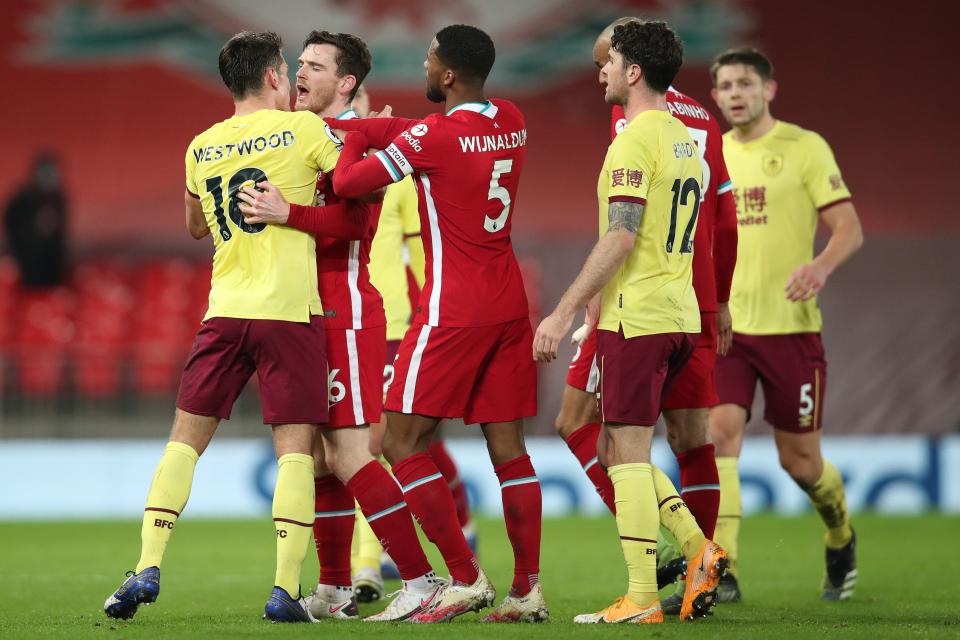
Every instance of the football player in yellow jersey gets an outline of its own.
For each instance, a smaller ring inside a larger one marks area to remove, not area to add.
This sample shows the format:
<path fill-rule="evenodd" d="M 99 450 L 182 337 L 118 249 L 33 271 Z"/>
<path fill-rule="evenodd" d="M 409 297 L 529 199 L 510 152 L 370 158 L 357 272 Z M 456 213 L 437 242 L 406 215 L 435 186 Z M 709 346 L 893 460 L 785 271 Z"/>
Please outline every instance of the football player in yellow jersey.
<path fill-rule="evenodd" d="M 682 63 L 682 44 L 665 23 L 629 21 L 614 28 L 607 61 L 601 74 L 608 103 L 623 105 L 628 125 L 609 147 L 598 182 L 601 236 L 580 273 L 551 315 L 542 321 L 534 339 L 534 358 L 550 362 L 578 311 L 587 307 L 588 326 L 599 308 L 600 408 L 603 425 L 598 453 L 614 485 L 617 525 L 628 571 L 628 592 L 602 611 L 576 616 L 576 623 L 658 623 L 663 621 L 656 580 L 656 542 L 659 526 L 658 498 L 677 495 L 670 479 L 650 463 L 653 428 L 661 412 L 663 397 L 692 351 L 700 326 L 699 307 L 692 283 L 693 240 L 700 200 L 702 172 L 696 148 L 684 124 L 669 114 L 665 95 Z M 689 619 L 707 614 L 727 559 L 722 549 L 699 533 L 690 567 L 680 619 Z"/>
<path fill-rule="evenodd" d="M 822 324 L 816 297 L 833 271 L 859 249 L 863 240 L 860 223 L 830 147 L 819 134 L 775 119 L 768 108 L 777 90 L 770 61 L 756 49 L 742 48 L 720 53 L 712 67 L 713 96 L 732 129 L 724 137 L 724 153 L 735 190 L 738 212 L 739 248 L 730 301 L 734 335 L 731 351 L 717 362 L 717 385 L 721 404 L 710 411 L 710 425 L 721 482 L 721 501 L 715 538 L 730 552 L 734 573 L 740 514 L 739 480 L 736 466 L 758 379 L 761 384 L 766 405 L 764 419 L 773 427 L 781 465 L 807 494 L 826 525 L 826 574 L 821 593 L 825 600 L 842 600 L 851 597 L 856 582 L 855 537 L 847 516 L 842 475 L 821 454 L 822 403 L 826 382 L 826 362 L 820 335 Z M 741 595 L 733 572 L 719 586 L 720 601 L 738 601 Z M 814 257 L 814 237 L 820 220 L 832 231 L 824 250 Z"/>
<path fill-rule="evenodd" d="M 209 306 L 182 376 L 172 434 L 152 480 L 143 517 L 141 556 L 134 572 L 104 604 L 106 614 L 115 618 L 132 618 L 140 604 L 154 603 L 159 593 L 159 568 L 168 541 L 188 497 L 196 463 L 254 371 L 259 374 L 265 423 L 272 425 L 274 445 L 279 465 L 273 504 L 277 549 L 277 565 L 273 591 L 265 608 L 265 617 L 276 622 L 310 622 L 300 591 L 300 571 L 311 535 L 314 466 L 311 450 L 315 424 L 327 421 L 326 380 L 301 373 L 326 366 L 314 237 L 300 231 L 245 222 L 234 197 L 242 185 L 270 178 L 292 202 L 311 203 L 317 172 L 332 170 L 339 155 L 322 122 L 311 114 L 289 113 L 290 85 L 277 34 L 241 32 L 230 39 L 219 52 L 220 75 L 235 100 L 234 115 L 195 137 L 186 154 L 186 215 L 188 229 L 196 239 L 213 232 L 215 251 Z"/>

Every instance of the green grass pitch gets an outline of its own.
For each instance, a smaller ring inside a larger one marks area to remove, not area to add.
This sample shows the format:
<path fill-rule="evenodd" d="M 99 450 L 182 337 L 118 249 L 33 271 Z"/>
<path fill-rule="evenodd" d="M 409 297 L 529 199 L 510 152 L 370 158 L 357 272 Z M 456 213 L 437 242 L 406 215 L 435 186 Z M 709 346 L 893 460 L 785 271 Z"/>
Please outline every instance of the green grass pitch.
<path fill-rule="evenodd" d="M 272 582 L 274 555 L 272 522 L 266 517 L 259 521 L 194 521 L 188 515 L 179 524 L 164 561 L 161 597 L 155 605 L 141 608 L 133 622 L 107 620 L 101 605 L 135 563 L 139 547 L 139 522 L 52 523 L 0 523 L 0 638 L 302 637 L 447 637 L 454 631 L 461 638 L 563 638 L 572 637 L 739 638 L 960 638 L 960 558 L 949 554 L 960 534 L 960 519 L 937 516 L 890 518 L 863 515 L 853 521 L 858 532 L 860 581 L 852 602 L 824 603 L 817 598 L 822 569 L 821 527 L 814 516 L 794 518 L 760 516 L 743 521 L 739 572 L 746 602 L 718 607 L 711 618 L 692 624 L 672 620 L 654 627 L 615 625 L 584 628 L 570 623 L 575 614 L 604 607 L 625 590 L 625 573 L 612 519 L 553 519 L 543 522 L 542 579 L 553 619 L 544 625 L 479 625 L 475 613 L 460 618 L 450 626 L 380 625 L 358 622 L 329 622 L 313 625 L 271 625 L 259 619 Z M 509 588 L 513 559 L 501 520 L 480 520 L 480 560 L 502 594 Z M 316 584 L 316 557 L 311 551 L 303 582 L 305 590 Z M 377 611 L 383 604 L 361 606 L 363 615 Z M 435 553 L 430 553 L 436 567 L 443 567 Z"/>

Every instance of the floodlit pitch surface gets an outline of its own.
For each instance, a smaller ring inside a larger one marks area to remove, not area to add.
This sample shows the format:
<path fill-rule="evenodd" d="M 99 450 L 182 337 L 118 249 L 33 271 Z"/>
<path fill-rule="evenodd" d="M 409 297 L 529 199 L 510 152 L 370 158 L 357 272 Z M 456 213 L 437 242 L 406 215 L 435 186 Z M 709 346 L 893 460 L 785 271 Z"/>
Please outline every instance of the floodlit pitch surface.
<path fill-rule="evenodd" d="M 137 561 L 140 522 L 0 523 L 0 637 L 124 638 L 305 637 L 418 637 L 449 638 L 454 629 L 460 638 L 565 638 L 570 637 L 743 638 L 960 638 L 960 557 L 954 552 L 960 531 L 960 519 L 937 516 L 901 517 L 859 516 L 853 521 L 858 533 L 860 578 L 854 600 L 842 603 L 820 602 L 818 593 L 823 570 L 821 528 L 815 517 L 787 518 L 760 515 L 743 521 L 739 575 L 745 599 L 742 604 L 719 606 L 711 618 L 690 624 L 671 619 L 659 627 L 583 628 L 570 622 L 575 614 L 601 609 L 625 591 L 625 572 L 612 518 L 546 520 L 543 531 L 542 580 L 553 620 L 543 625 L 479 625 L 476 613 L 455 620 L 457 627 L 327 621 L 316 625 L 272 625 L 260 619 L 272 583 L 274 556 L 272 524 L 267 516 L 258 521 L 192 521 L 188 509 L 170 544 L 163 569 L 161 596 L 156 604 L 141 608 L 133 621 L 111 621 L 102 612 L 102 604 Z M 513 558 L 501 520 L 479 520 L 480 560 L 502 596 L 510 586 Z M 313 589 L 317 575 L 316 558 L 311 548 L 303 578 L 304 590 Z M 379 611 L 382 604 L 360 606 L 364 616 Z M 441 574 L 442 564 L 430 546 L 433 564 Z"/>

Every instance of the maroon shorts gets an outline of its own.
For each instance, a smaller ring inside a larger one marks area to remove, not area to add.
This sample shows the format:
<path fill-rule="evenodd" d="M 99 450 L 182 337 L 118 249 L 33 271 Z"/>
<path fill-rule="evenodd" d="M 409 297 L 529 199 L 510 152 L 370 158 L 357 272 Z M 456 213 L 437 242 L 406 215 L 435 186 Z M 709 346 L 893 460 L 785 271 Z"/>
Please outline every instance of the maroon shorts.
<path fill-rule="evenodd" d="M 327 422 L 328 416 L 326 381 L 314 373 L 327 369 L 325 335 L 322 316 L 312 316 L 310 323 L 218 317 L 209 319 L 201 325 L 182 375 L 176 405 L 180 409 L 193 414 L 229 419 L 233 404 L 254 372 L 258 373 L 264 424 L 319 424 Z"/>
<path fill-rule="evenodd" d="M 680 371 L 694 349 L 696 335 L 684 333 L 666 333 L 625 338 L 622 332 L 598 330 L 598 356 L 600 363 L 600 409 L 602 422 L 649 426 L 656 424 L 661 412 L 663 401 Z"/>
<path fill-rule="evenodd" d="M 663 409 L 700 409 L 713 407 L 718 403 L 715 376 L 717 337 L 716 313 L 701 313 L 701 332 L 696 341 L 696 345 L 689 359 L 680 372 L 665 399 L 663 405 Z"/>
<path fill-rule="evenodd" d="M 566 382 L 567 385 L 588 393 L 596 393 L 599 382 L 599 370 L 597 358 L 597 331 L 595 327 L 577 350 L 569 366 Z"/>
<path fill-rule="evenodd" d="M 734 333 L 732 347 L 728 355 L 718 359 L 716 373 L 717 387 L 720 403 L 738 405 L 751 410 L 758 379 L 762 386 L 765 404 L 764 420 L 776 429 L 789 432 L 802 433 L 819 430 L 822 426 L 822 402 L 826 384 L 826 361 L 820 333 L 756 336 Z"/>
<path fill-rule="evenodd" d="M 415 323 L 410 327 L 401 343 L 395 363 L 395 377 L 388 390 L 385 408 L 391 411 L 442 418 L 462 418 L 468 424 L 511 421 L 536 415 L 537 405 L 536 370 L 532 355 L 532 331 L 527 317 L 505 323 L 479 327 L 436 327 Z"/>
<path fill-rule="evenodd" d="M 383 398 L 385 399 L 390 385 L 393 381 L 395 374 L 394 364 L 401 344 L 401 340 L 391 340 L 386 342 L 386 358 L 383 370 L 383 384 L 382 388 Z"/>
<path fill-rule="evenodd" d="M 362 329 L 326 329 L 328 365 L 328 380 L 330 415 L 326 428 L 339 428 L 367 424 L 378 421 L 382 412 L 382 364 L 386 356 L 386 327 Z"/>

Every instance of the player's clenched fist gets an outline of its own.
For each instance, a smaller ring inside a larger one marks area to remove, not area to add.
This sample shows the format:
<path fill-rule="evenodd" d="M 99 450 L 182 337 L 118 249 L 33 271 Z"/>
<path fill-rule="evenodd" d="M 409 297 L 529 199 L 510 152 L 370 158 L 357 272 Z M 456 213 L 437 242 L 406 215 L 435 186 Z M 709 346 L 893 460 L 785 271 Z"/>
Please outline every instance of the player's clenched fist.
<path fill-rule="evenodd" d="M 245 222 L 252 224 L 258 223 L 285 224 L 289 218 L 290 206 L 283 196 L 279 189 L 267 181 L 258 182 L 256 187 L 249 185 L 245 186 L 238 191 L 236 196 L 239 201 L 239 207 L 244 216 Z"/>
<path fill-rule="evenodd" d="M 533 340 L 533 359 L 540 362 L 549 362 L 556 359 L 558 346 L 571 327 L 573 317 L 573 313 L 565 313 L 558 309 L 552 314 L 543 320 L 538 327 Z"/>

